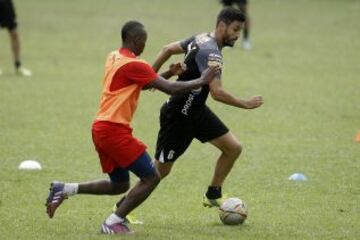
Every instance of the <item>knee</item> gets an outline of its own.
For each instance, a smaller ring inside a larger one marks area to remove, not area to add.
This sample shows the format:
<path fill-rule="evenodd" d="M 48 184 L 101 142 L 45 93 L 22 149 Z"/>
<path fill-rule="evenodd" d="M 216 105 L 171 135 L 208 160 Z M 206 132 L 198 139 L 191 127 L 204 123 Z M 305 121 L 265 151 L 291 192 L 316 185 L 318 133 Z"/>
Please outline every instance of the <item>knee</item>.
<path fill-rule="evenodd" d="M 160 177 L 160 179 L 162 179 L 169 175 L 171 171 L 173 163 L 174 162 L 161 163 L 158 161 L 155 162 L 157 172 Z"/>
<path fill-rule="evenodd" d="M 142 179 L 141 180 L 147 184 L 153 187 L 156 187 L 159 183 L 161 179 L 159 174 L 157 173 L 155 174 Z"/>
<path fill-rule="evenodd" d="M 238 158 L 242 151 L 242 145 L 237 141 L 233 143 L 226 148 L 223 152 L 235 160 Z"/>
<path fill-rule="evenodd" d="M 161 172 L 158 168 L 158 174 L 160 178 L 161 179 L 162 179 L 169 175 L 169 174 L 171 170 L 172 169 L 162 169 Z"/>

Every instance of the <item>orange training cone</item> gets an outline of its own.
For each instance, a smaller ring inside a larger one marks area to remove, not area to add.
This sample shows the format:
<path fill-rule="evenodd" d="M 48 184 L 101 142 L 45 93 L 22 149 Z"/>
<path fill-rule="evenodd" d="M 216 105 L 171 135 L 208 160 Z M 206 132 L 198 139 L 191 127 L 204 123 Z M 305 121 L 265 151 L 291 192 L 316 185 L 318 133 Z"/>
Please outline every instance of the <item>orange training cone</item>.
<path fill-rule="evenodd" d="M 355 139 L 355 141 L 360 143 L 360 131 L 359 131 L 356 136 Z"/>

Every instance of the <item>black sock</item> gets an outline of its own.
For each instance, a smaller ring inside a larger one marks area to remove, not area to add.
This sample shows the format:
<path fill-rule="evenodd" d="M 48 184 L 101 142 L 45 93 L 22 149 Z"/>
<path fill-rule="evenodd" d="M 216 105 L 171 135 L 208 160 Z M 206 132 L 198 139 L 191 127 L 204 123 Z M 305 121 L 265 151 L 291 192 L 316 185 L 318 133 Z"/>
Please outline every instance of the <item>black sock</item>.
<path fill-rule="evenodd" d="M 221 190 L 221 186 L 210 186 L 209 185 L 208 190 L 206 194 L 206 197 L 209 199 L 214 199 L 221 198 L 222 196 Z"/>
<path fill-rule="evenodd" d="M 21 65 L 21 62 L 18 60 L 16 61 L 15 61 L 14 65 L 17 70 Z"/>

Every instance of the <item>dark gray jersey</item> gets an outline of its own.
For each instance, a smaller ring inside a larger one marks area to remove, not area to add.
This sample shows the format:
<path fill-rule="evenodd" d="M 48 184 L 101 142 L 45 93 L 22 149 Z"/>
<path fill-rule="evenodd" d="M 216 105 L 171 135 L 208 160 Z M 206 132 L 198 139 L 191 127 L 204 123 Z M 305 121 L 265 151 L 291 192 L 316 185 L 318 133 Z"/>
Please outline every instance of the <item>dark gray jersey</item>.
<path fill-rule="evenodd" d="M 186 52 L 184 62 L 188 69 L 178 77 L 177 81 L 189 81 L 200 77 L 202 72 L 207 69 L 209 65 L 216 64 L 222 65 L 222 55 L 213 36 L 209 33 L 203 33 L 189 38 L 181 42 L 181 46 Z M 198 89 L 194 90 L 189 93 L 172 96 L 167 103 L 169 110 L 188 116 L 195 114 L 200 108 L 204 107 L 209 93 L 209 86 L 206 85 Z"/>

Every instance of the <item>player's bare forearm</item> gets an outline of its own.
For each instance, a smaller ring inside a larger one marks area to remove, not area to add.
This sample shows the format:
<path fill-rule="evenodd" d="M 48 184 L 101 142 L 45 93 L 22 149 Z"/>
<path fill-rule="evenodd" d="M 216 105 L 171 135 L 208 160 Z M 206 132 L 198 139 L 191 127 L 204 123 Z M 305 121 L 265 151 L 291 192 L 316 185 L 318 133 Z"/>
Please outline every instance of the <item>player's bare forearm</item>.
<path fill-rule="evenodd" d="M 263 98 L 260 96 L 256 96 L 246 100 L 236 97 L 224 90 L 221 85 L 221 80 L 217 80 L 219 81 L 213 81 L 210 85 L 210 93 L 214 100 L 221 102 L 225 104 L 245 109 L 253 109 L 259 107 L 263 104 Z"/>
<path fill-rule="evenodd" d="M 192 90 L 200 87 L 203 85 L 203 81 L 201 78 L 195 79 L 191 81 L 183 82 L 180 81 L 174 82 L 169 81 L 164 78 L 160 76 L 160 77 L 144 87 L 143 89 L 157 89 L 161 91 L 170 95 L 173 95 L 188 92 Z"/>
<path fill-rule="evenodd" d="M 145 86 L 144 85 L 144 89 L 153 88 L 155 88 L 159 90 L 168 94 L 173 95 L 188 92 L 191 90 L 196 89 L 202 86 L 210 83 L 220 71 L 219 68 L 215 67 L 209 67 L 208 69 L 203 72 L 200 78 L 189 81 L 180 81 L 174 82 L 168 81 L 161 77 L 158 78 Z"/>
<path fill-rule="evenodd" d="M 179 81 L 173 82 L 173 83 L 169 92 L 167 93 L 171 95 L 172 95 L 184 93 L 188 92 L 194 89 L 200 88 L 203 85 L 202 80 L 203 79 L 200 78 L 185 82 Z"/>
<path fill-rule="evenodd" d="M 153 66 L 154 71 L 158 72 L 162 65 L 173 55 L 177 54 L 184 53 L 184 51 L 181 46 L 179 40 L 178 42 L 174 42 L 164 46 L 157 56 L 154 62 L 152 68 Z"/>
<path fill-rule="evenodd" d="M 169 69 L 161 74 L 160 74 L 163 78 L 168 79 L 172 77 L 173 76 L 182 74 L 186 69 L 187 68 L 185 64 L 181 62 L 177 62 L 170 65 Z"/>
<path fill-rule="evenodd" d="M 163 78 L 168 80 L 169 79 L 173 76 L 173 73 L 169 70 L 167 71 L 166 71 L 160 74 L 161 78 L 162 76 Z"/>
<path fill-rule="evenodd" d="M 221 92 L 216 95 L 217 96 L 212 95 L 215 100 L 226 104 L 240 108 L 247 109 L 253 109 L 259 107 L 263 104 L 263 100 L 261 96 L 257 96 L 253 97 L 248 100 L 245 100 L 234 96 L 224 91 Z"/>

